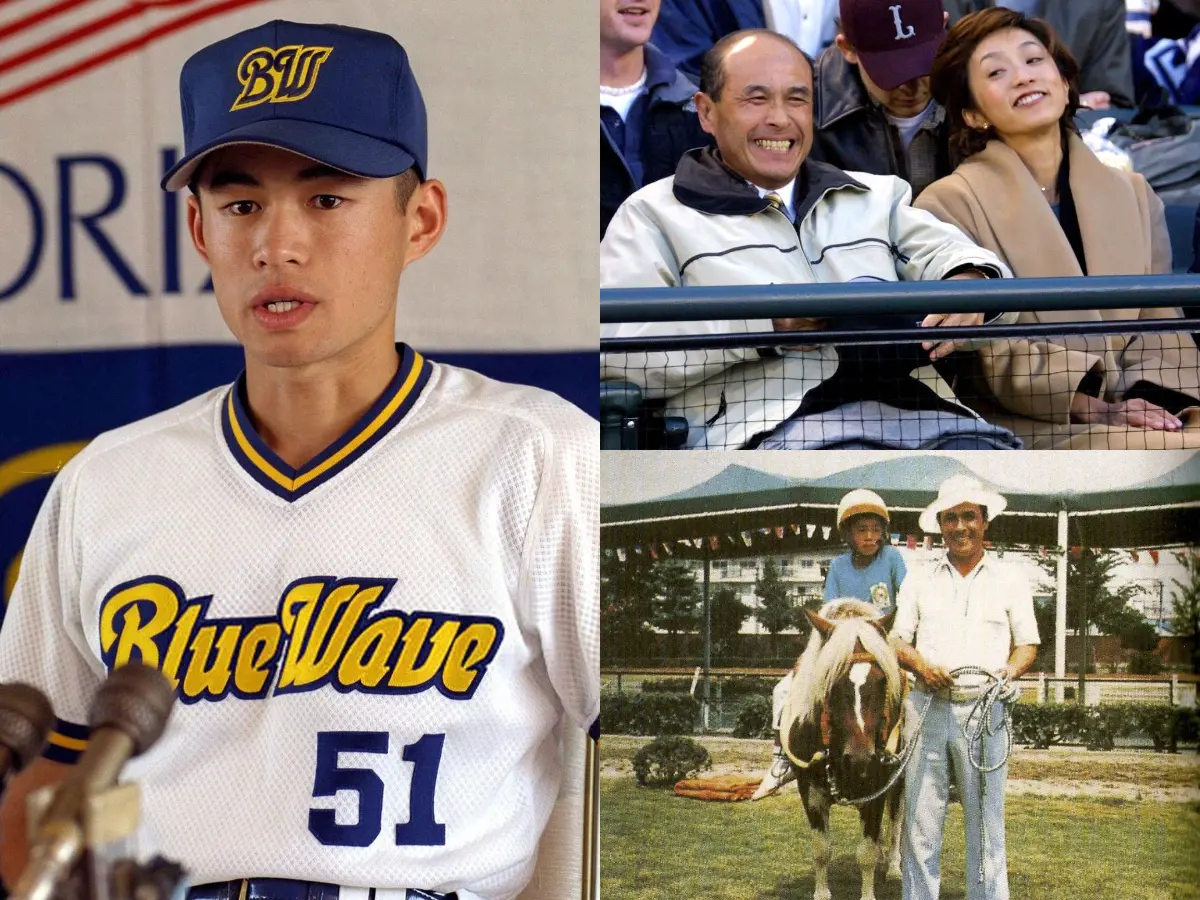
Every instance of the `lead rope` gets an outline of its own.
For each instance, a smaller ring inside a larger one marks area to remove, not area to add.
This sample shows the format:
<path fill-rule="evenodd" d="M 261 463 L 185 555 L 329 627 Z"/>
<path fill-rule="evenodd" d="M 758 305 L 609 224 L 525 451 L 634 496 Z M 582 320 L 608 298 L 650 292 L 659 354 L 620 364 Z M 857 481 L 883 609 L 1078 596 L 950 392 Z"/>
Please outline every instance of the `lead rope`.
<path fill-rule="evenodd" d="M 978 874 L 978 883 L 984 883 L 984 863 L 987 845 L 986 822 L 984 816 L 987 779 L 982 776 L 999 769 L 1006 764 L 1011 754 L 1013 744 L 1011 703 L 1019 697 L 1019 689 L 1015 684 L 983 667 L 970 665 L 956 668 L 949 673 L 955 677 L 963 674 L 982 675 L 991 680 L 974 704 L 961 730 L 968 743 L 968 758 L 973 766 L 980 774 L 979 811 L 980 831 L 980 856 Z M 1002 758 L 995 765 L 987 766 L 986 739 L 995 736 L 1002 727 L 1006 733 L 1006 744 Z M 1001 704 L 1002 712 L 997 716 L 994 712 L 997 701 Z M 973 756 L 977 744 L 978 762 Z"/>

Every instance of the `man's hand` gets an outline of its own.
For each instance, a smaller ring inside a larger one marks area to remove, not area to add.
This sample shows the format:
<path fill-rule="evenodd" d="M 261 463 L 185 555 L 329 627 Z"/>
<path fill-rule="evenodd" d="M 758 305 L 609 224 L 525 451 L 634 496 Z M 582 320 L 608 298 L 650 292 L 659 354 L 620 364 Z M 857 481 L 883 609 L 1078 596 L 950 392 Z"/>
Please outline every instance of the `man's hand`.
<path fill-rule="evenodd" d="M 902 668 L 915 674 L 923 684 L 932 690 L 940 690 L 950 687 L 954 682 L 948 669 L 938 665 L 931 665 L 913 646 L 897 636 L 893 635 L 898 659 Z"/>
<path fill-rule="evenodd" d="M 813 331 L 825 330 L 826 326 L 826 320 L 818 318 L 777 318 L 772 320 L 775 332 Z M 784 349 L 805 351 L 817 349 L 815 345 L 797 345 L 793 346 L 785 346 Z"/>
<path fill-rule="evenodd" d="M 949 671 L 945 667 L 924 663 L 920 668 L 918 675 L 927 686 L 935 690 L 942 690 L 952 686 L 954 681 Z"/>
<path fill-rule="evenodd" d="M 1092 91 L 1080 94 L 1080 105 L 1091 109 L 1098 110 L 1109 109 L 1111 106 L 1111 97 L 1106 91 Z"/>
<path fill-rule="evenodd" d="M 926 316 L 921 323 L 921 327 L 941 327 L 978 325 L 983 323 L 984 317 L 983 313 L 960 314 L 948 314 L 935 313 Z M 949 341 L 941 342 L 927 341 L 922 343 L 922 348 L 930 352 L 931 361 L 939 359 L 949 355 L 961 346 L 961 341 Z M 947 280 L 984 276 L 964 273 Z"/>
<path fill-rule="evenodd" d="M 1183 427 L 1183 421 L 1165 409 L 1143 399 L 1110 403 L 1102 399 L 1085 394 L 1076 393 L 1073 397 L 1070 409 L 1072 420 L 1082 423 L 1122 426 L 1133 429 L 1180 431 Z"/>

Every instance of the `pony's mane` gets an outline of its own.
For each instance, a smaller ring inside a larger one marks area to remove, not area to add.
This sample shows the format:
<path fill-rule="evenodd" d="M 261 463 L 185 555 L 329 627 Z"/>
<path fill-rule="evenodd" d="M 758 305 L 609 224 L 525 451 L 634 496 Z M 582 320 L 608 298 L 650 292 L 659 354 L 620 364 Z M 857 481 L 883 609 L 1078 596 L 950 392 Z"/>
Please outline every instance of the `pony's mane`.
<path fill-rule="evenodd" d="M 856 645 L 861 641 L 862 645 L 877 661 L 886 676 L 888 704 L 894 707 L 900 703 L 902 680 L 895 649 L 871 622 L 879 618 L 877 610 L 869 604 L 854 599 L 838 599 L 825 604 L 818 613 L 836 626 L 827 641 L 815 627 L 799 660 L 788 699 L 789 715 L 785 714 L 782 731 L 785 735 L 792 721 L 804 722 L 812 718 L 815 708 L 829 693 L 836 682 L 848 673 Z"/>

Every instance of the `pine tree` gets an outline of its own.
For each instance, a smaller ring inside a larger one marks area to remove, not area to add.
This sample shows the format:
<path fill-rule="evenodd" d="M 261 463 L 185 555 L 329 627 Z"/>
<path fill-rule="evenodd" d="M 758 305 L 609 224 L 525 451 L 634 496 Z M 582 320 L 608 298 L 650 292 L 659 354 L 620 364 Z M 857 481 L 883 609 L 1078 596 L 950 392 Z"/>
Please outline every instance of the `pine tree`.
<path fill-rule="evenodd" d="M 680 633 L 697 631 L 702 625 L 701 594 L 691 564 L 675 558 L 659 562 L 657 569 L 657 588 L 652 617 L 652 624 L 668 633 L 671 647 L 676 647 L 675 636 Z"/>
<path fill-rule="evenodd" d="M 760 598 L 760 606 L 755 612 L 756 619 L 770 635 L 770 647 L 772 659 L 777 658 L 777 635 L 795 624 L 794 611 L 795 605 L 786 585 L 780 579 L 778 565 L 774 557 L 768 557 L 763 560 L 762 573 L 755 581 L 755 594 Z"/>
<path fill-rule="evenodd" d="M 654 561 L 647 556 L 631 553 L 624 562 L 615 555 L 601 557 L 601 656 L 607 664 L 650 658 L 652 636 L 650 622 L 658 589 L 658 575 Z"/>
<path fill-rule="evenodd" d="M 714 661 L 728 662 L 736 649 L 738 635 L 746 619 L 752 614 L 752 610 L 741 598 L 737 590 L 729 585 L 722 585 L 713 589 L 710 595 L 712 647 Z"/>

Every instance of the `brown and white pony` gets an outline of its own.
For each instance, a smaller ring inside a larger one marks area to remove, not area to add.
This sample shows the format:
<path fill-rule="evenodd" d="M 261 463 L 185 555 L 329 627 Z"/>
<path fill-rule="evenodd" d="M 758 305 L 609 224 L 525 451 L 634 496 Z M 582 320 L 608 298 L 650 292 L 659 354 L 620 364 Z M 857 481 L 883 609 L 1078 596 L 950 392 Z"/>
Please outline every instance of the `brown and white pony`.
<path fill-rule="evenodd" d="M 828 869 L 834 849 L 828 833 L 831 804 L 836 800 L 868 797 L 883 787 L 895 769 L 905 684 L 894 649 L 887 636 L 895 613 L 881 619 L 872 605 L 846 598 L 825 604 L 817 614 L 805 611 L 813 626 L 809 641 L 796 666 L 781 720 L 780 739 L 797 773 L 798 787 L 814 837 L 813 856 L 815 876 L 814 900 L 830 900 Z M 862 900 L 874 900 L 875 872 L 889 863 L 888 874 L 899 874 L 899 829 L 903 776 L 882 797 L 858 806 L 864 834 L 856 852 L 862 876 Z M 884 853 L 883 820 L 886 810 L 889 823 L 889 853 Z"/>

